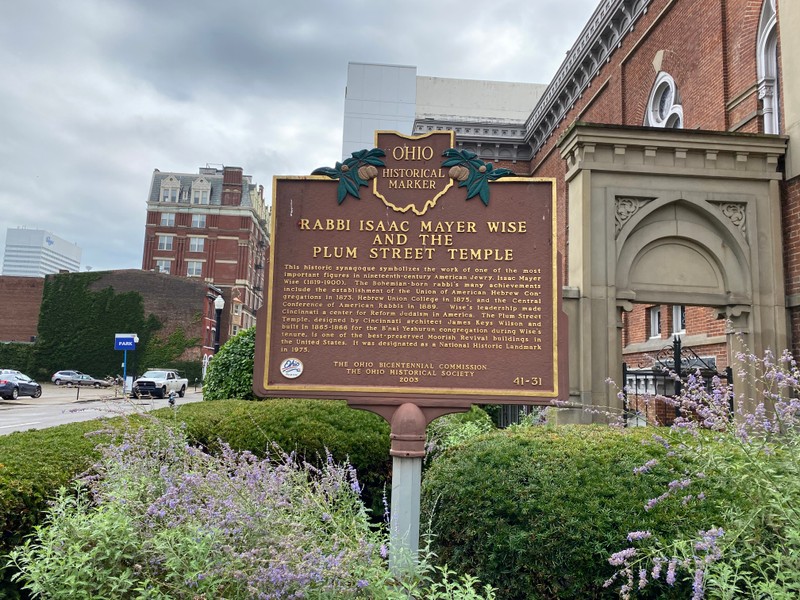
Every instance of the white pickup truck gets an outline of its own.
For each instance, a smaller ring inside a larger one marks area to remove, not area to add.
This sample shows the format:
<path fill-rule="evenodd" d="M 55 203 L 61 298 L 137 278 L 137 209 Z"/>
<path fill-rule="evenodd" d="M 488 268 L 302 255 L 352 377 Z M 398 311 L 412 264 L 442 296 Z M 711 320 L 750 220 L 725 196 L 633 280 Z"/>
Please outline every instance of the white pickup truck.
<path fill-rule="evenodd" d="M 180 377 L 177 371 L 168 369 L 150 369 L 133 382 L 132 393 L 137 398 L 144 397 L 166 398 L 170 393 L 175 392 L 179 397 L 184 397 L 188 384 L 188 379 Z"/>

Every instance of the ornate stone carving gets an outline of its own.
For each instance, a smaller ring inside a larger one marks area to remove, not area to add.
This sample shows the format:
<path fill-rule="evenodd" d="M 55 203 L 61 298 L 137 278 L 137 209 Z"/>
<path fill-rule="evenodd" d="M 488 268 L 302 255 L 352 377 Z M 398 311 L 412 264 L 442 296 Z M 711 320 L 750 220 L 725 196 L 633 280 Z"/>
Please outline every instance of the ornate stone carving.
<path fill-rule="evenodd" d="M 721 203 L 715 203 L 726 218 L 738 229 L 746 236 L 746 203 L 726 202 Z"/>
<path fill-rule="evenodd" d="M 615 198 L 615 238 L 617 238 L 627 222 L 645 205 L 650 202 L 653 198 L 627 197 L 623 197 L 619 196 Z"/>

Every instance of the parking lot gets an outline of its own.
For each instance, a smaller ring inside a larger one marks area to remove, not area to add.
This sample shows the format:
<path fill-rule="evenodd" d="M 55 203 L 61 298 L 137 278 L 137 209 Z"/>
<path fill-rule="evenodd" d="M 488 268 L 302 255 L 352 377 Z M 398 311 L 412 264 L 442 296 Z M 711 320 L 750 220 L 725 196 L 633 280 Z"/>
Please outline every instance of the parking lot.
<path fill-rule="evenodd" d="M 6 400 L 6 403 L 43 405 L 50 404 L 62 404 L 74 402 L 86 402 L 96 400 L 111 400 L 123 398 L 121 386 L 112 386 L 108 388 L 80 387 L 75 386 L 69 387 L 65 385 L 57 386 L 49 382 L 39 382 L 42 387 L 42 396 L 36 399 L 29 397 L 20 397 L 16 401 Z M 190 386 L 187 390 L 187 396 L 195 394 L 195 386 Z M 201 394 L 199 386 L 196 393 Z"/>

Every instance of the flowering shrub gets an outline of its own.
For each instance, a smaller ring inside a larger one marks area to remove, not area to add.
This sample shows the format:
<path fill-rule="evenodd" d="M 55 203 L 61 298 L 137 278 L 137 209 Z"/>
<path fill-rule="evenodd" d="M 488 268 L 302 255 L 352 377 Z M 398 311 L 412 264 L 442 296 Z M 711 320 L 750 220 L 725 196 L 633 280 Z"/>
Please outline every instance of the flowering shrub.
<path fill-rule="evenodd" d="M 236 452 L 223 445 L 218 456 L 210 456 L 188 445 L 182 432 L 154 426 L 123 434 L 117 442 L 101 447 L 102 457 L 93 476 L 84 478 L 71 493 L 62 489 L 36 537 L 10 554 L 11 562 L 19 571 L 16 576 L 33 595 L 48 598 L 262 598 L 401 598 L 418 597 L 446 599 L 493 598 L 490 588 L 476 593 L 474 578 L 453 579 L 451 571 L 433 568 L 424 561 L 416 577 L 396 582 L 386 566 L 387 549 L 382 534 L 371 525 L 359 497 L 360 485 L 352 466 L 336 464 L 329 456 L 318 468 L 279 451 L 263 461 L 248 452 Z"/>
<path fill-rule="evenodd" d="M 681 415 L 669 431 L 654 437 L 654 442 L 664 447 L 667 456 L 678 460 L 679 468 L 671 467 L 674 476 L 663 491 L 646 502 L 644 508 L 653 514 L 671 505 L 685 505 L 687 512 L 713 501 L 723 507 L 715 520 L 676 536 L 664 537 L 645 530 L 628 533 L 629 546 L 613 554 L 608 561 L 617 570 L 606 584 L 616 586 L 622 598 L 638 597 L 654 584 L 672 586 L 682 583 L 691 584 L 691 598 L 798 598 L 800 594 L 800 370 L 788 351 L 776 358 L 768 351 L 764 357 L 742 354 L 738 358 L 744 366 L 739 374 L 742 379 L 754 377 L 759 391 L 756 399 L 739 398 L 733 414 L 728 406 L 731 390 L 716 379 L 708 387 L 698 375 L 690 377 L 676 403 Z M 635 468 L 634 473 L 643 477 L 660 462 L 655 459 Z"/>
<path fill-rule="evenodd" d="M 679 503 L 664 505 L 660 510 L 648 511 L 643 508 L 648 499 L 659 494 L 682 464 L 661 445 L 641 443 L 652 436 L 649 428 L 615 428 L 599 425 L 543 425 L 492 431 L 459 443 L 434 459 L 423 477 L 423 523 L 430 523 L 433 550 L 441 561 L 460 572 L 468 571 L 497 589 L 497 597 L 509 600 L 579 600 L 617 597 L 617 591 L 602 585 L 617 569 L 606 561 L 629 530 L 649 530 L 655 535 L 669 540 L 687 527 L 694 530 L 715 518 L 720 505 L 712 502 L 700 503 L 691 511 Z M 648 587 L 649 598 L 668 598 L 687 589 L 681 581 L 675 590 L 666 585 Z M 633 474 L 633 469 L 655 459 L 647 478 Z"/>

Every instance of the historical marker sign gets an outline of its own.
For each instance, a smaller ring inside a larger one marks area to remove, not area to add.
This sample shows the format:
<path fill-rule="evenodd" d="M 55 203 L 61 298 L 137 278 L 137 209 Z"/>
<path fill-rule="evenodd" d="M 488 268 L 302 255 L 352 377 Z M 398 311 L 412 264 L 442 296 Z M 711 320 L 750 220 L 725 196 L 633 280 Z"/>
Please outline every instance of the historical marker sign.
<path fill-rule="evenodd" d="M 554 180 L 511 176 L 467 152 L 454 150 L 453 133 L 442 132 L 411 138 L 390 131 L 376 134 L 376 149 L 354 154 L 349 164 L 319 170 L 320 176 L 275 178 L 268 303 L 259 320 L 258 347 L 254 387 L 261 396 L 326 397 L 394 404 L 413 403 L 432 406 L 464 406 L 470 403 L 547 403 L 566 396 L 566 343 L 561 309 L 556 240 Z"/>

